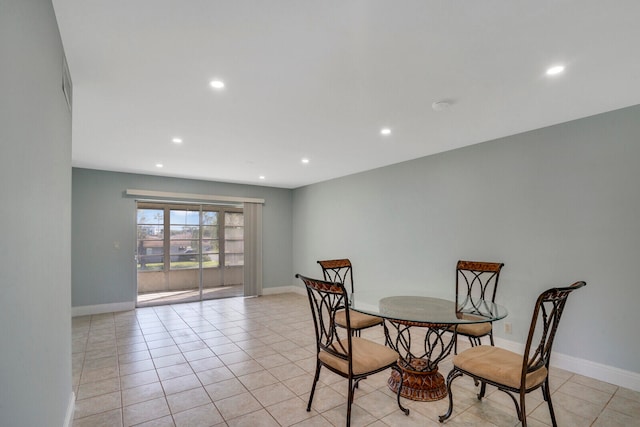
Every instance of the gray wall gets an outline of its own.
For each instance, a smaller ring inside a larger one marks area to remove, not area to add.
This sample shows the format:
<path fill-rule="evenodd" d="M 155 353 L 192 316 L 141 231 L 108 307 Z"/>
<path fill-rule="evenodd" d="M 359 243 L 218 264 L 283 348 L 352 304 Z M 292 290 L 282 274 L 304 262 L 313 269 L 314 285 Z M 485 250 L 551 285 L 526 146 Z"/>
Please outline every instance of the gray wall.
<path fill-rule="evenodd" d="M 463 259 L 505 262 L 497 300 L 508 308 L 514 334 L 504 335 L 502 321 L 496 327 L 498 336 L 524 343 L 536 297 L 545 288 L 568 285 L 577 280 L 587 280 L 587 286 L 570 297 L 554 349 L 561 353 L 640 373 L 640 345 L 635 338 L 639 317 L 640 286 L 637 281 L 637 264 L 640 260 L 640 106 L 637 106 L 411 161 L 293 190 L 293 236 L 294 272 L 318 276 L 320 272 L 315 260 L 334 257 L 350 257 L 354 263 L 356 289 L 365 292 L 372 303 L 386 293 L 419 294 L 453 298 L 456 260 Z"/>
<path fill-rule="evenodd" d="M 73 168 L 72 289 L 72 303 L 73 307 L 136 301 L 136 269 L 134 254 L 136 250 L 135 199 L 124 195 L 125 189 L 137 189 L 215 195 L 260 198 L 266 199 L 263 210 L 263 288 L 291 285 L 292 269 L 291 190 L 254 186 L 111 172 Z"/>
<path fill-rule="evenodd" d="M 0 426 L 62 426 L 72 393 L 71 348 L 70 270 L 71 158 L 71 116 L 61 89 L 63 51 L 51 0 L 3 0 L 0 4 L 0 155 L 0 249 L 0 401 Z"/>

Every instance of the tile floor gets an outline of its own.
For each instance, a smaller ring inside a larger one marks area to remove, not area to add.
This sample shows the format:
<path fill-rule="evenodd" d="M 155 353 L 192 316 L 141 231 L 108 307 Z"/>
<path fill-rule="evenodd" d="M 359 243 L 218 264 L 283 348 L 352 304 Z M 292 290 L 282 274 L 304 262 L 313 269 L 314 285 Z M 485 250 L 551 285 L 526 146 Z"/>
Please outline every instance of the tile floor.
<path fill-rule="evenodd" d="M 74 427 L 161 426 L 344 426 L 346 413 L 346 381 L 324 369 L 310 413 L 306 408 L 315 366 L 313 328 L 306 297 L 294 293 L 253 298 L 234 298 L 142 308 L 131 311 L 73 318 L 73 367 L 76 402 Z M 552 398 L 560 426 L 640 426 L 640 393 L 555 368 L 551 373 Z M 352 426 L 438 426 L 437 416 L 446 411 L 447 399 L 436 402 L 402 401 L 411 411 L 409 416 L 402 415 L 385 383 L 389 373 L 379 373 L 361 382 L 356 392 L 352 415 Z M 446 426 L 519 426 L 512 403 L 508 396 L 490 387 L 486 398 L 480 403 L 475 397 L 476 390 L 471 380 L 462 377 L 454 383 L 454 413 Z M 535 427 L 551 425 L 547 408 L 540 391 L 535 391 L 527 399 L 528 425 Z M 376 326 L 362 335 L 383 343 L 383 329 Z M 446 375 L 452 365 L 446 360 L 439 369 Z"/>

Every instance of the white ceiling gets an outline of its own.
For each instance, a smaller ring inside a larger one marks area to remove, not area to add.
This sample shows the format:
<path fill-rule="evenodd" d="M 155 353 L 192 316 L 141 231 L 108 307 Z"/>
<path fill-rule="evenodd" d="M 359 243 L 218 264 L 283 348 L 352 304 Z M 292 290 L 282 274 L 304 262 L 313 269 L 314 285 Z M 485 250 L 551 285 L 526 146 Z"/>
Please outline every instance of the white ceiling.
<path fill-rule="evenodd" d="M 640 103 L 640 0 L 399 0 L 133 0 L 53 0 L 74 86 L 73 165 L 78 167 L 293 188 Z M 552 79 L 544 75 L 547 66 L 564 63 L 567 72 Z M 444 100 L 452 102 L 449 111 L 433 111 L 432 102 Z M 217 92 L 207 85 L 212 78 L 222 79 L 227 87 Z M 378 133 L 384 125 L 393 130 L 386 138 Z M 170 141 L 177 135 L 185 141 L 179 146 Z M 301 163 L 303 156 L 311 160 L 306 166 Z"/>

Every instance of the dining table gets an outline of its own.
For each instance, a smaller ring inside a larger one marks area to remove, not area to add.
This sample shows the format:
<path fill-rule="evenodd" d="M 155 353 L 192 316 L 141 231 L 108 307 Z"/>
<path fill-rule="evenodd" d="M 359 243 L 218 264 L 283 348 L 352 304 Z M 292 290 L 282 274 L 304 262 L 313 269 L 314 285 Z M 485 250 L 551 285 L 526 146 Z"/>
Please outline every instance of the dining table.
<path fill-rule="evenodd" d="M 505 307 L 483 299 L 470 297 L 458 301 L 426 296 L 412 295 L 385 296 L 376 303 L 371 303 L 367 295 L 355 293 L 350 296 L 350 308 L 355 311 L 384 318 L 383 323 L 386 345 L 397 351 L 400 357 L 398 363 L 401 373 L 393 370 L 388 381 L 389 387 L 395 394 L 402 383 L 400 396 L 417 401 L 435 401 L 444 398 L 448 393 L 443 375 L 438 371 L 438 366 L 450 353 L 457 338 L 455 333 L 457 325 L 491 322 L 503 319 L 508 313 Z"/>

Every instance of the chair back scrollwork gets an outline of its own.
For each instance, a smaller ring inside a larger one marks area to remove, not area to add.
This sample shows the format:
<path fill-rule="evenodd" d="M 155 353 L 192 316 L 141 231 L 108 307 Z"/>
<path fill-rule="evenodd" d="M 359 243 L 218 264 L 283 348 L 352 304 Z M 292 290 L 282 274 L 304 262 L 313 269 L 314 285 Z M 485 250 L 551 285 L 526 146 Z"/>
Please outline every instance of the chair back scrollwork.
<path fill-rule="evenodd" d="M 322 350 L 342 359 L 349 361 L 350 348 L 345 348 L 343 338 L 348 338 L 347 342 L 349 347 L 351 346 L 351 332 L 349 328 L 338 328 L 335 319 L 336 312 L 343 310 L 348 306 L 348 298 L 343 283 L 322 281 L 310 278 L 300 275 L 295 275 L 304 282 L 311 307 L 315 330 L 317 347 L 318 351 Z M 346 333 L 347 337 L 341 337 L 338 332 L 339 329 Z M 349 325 L 349 310 L 345 310 L 347 318 L 347 325 Z"/>
<path fill-rule="evenodd" d="M 535 371 L 544 366 L 549 369 L 549 361 L 554 340 L 565 306 L 568 297 L 571 292 L 586 285 L 585 281 L 579 281 L 567 287 L 557 288 L 552 288 L 544 292 L 538 297 L 534 310 L 524 354 L 525 359 L 527 363 L 523 368 L 523 378 L 529 373 Z"/>
<path fill-rule="evenodd" d="M 350 288 L 352 294 L 354 291 L 353 274 L 352 265 L 349 259 L 336 259 L 332 260 L 325 260 L 317 261 L 320 265 L 323 271 L 324 280 L 332 282 L 338 282 Z"/>

